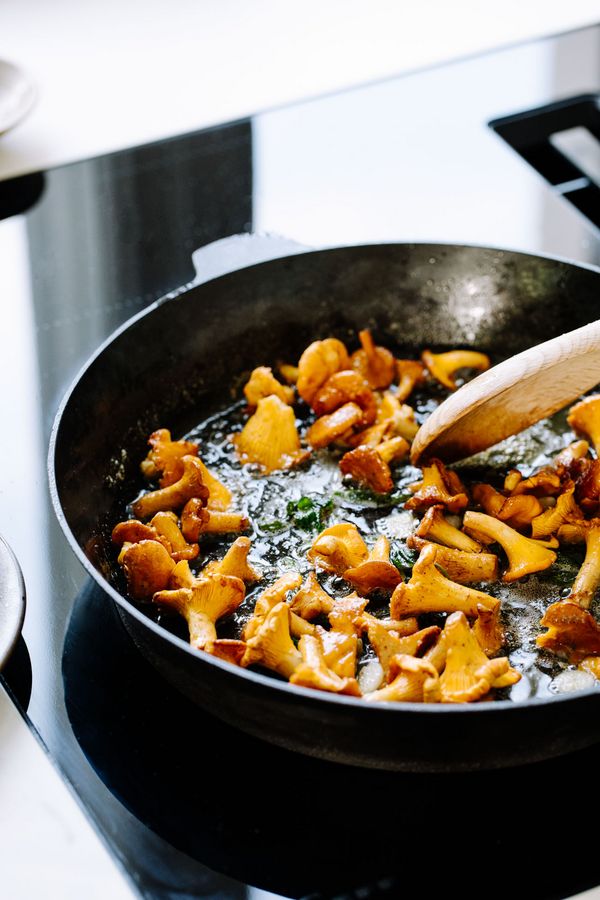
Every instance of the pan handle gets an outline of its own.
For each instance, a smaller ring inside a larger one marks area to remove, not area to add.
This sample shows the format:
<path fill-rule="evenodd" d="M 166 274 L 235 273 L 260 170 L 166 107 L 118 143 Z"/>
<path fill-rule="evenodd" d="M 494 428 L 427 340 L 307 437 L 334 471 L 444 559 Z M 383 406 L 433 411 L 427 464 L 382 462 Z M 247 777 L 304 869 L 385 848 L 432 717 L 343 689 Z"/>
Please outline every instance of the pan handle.
<path fill-rule="evenodd" d="M 278 235 L 255 233 L 245 233 L 231 236 L 213 242 L 192 252 L 192 260 L 196 274 L 190 286 L 200 284 L 239 269 L 263 262 L 309 251 L 314 249 L 295 241 Z"/>

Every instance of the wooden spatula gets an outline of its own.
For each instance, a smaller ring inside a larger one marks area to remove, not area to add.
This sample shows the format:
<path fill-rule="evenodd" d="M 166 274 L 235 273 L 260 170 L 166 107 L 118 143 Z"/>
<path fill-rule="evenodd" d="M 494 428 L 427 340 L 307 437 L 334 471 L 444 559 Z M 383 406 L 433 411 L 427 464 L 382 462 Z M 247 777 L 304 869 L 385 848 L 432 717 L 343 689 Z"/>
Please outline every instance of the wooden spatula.
<path fill-rule="evenodd" d="M 498 364 L 461 387 L 438 407 L 419 430 L 412 445 L 411 462 L 418 465 L 435 456 L 447 462 L 461 459 L 488 448 L 509 436 L 517 433 L 545 417 L 552 414 L 600 382 L 600 321 L 596 321 L 531 348 Z"/>

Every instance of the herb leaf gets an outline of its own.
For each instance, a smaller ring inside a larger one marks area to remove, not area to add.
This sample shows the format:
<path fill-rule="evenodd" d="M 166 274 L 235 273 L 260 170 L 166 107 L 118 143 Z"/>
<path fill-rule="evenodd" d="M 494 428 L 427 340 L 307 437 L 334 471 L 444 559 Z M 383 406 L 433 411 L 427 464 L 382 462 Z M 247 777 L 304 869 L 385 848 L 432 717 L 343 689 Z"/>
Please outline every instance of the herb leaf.
<path fill-rule="evenodd" d="M 406 574 L 411 574 L 413 567 L 417 560 L 419 555 L 418 551 L 412 550 L 405 545 L 398 543 L 394 545 L 390 554 L 390 560 L 400 571 Z"/>
<path fill-rule="evenodd" d="M 333 504 L 332 500 L 321 503 L 309 497 L 305 496 L 296 501 L 289 501 L 287 504 L 287 514 L 293 525 L 307 532 L 315 532 L 321 530 L 326 523 L 333 509 Z"/>

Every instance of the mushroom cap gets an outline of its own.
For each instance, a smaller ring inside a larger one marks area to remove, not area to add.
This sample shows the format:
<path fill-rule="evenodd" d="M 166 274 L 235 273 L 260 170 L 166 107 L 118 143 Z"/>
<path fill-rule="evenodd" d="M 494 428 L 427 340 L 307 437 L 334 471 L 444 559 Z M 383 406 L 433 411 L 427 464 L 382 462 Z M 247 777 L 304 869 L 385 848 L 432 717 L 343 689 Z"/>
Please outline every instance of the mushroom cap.
<path fill-rule="evenodd" d="M 297 389 L 301 398 L 310 404 L 315 394 L 331 375 L 339 371 L 349 368 L 349 357 L 346 348 L 342 342 L 334 338 L 329 338 L 324 340 L 311 343 L 304 351 L 298 363 Z"/>
<path fill-rule="evenodd" d="M 321 587 L 315 572 L 309 572 L 304 583 L 297 592 L 292 599 L 290 608 L 296 614 L 309 621 L 316 618 L 321 615 L 327 614 L 334 608 L 335 600 Z"/>
<path fill-rule="evenodd" d="M 589 611 L 585 610 L 577 603 L 567 599 L 552 604 L 546 611 L 541 621 L 541 625 L 548 628 L 547 632 L 536 639 L 536 643 L 542 648 L 566 657 L 571 663 L 577 663 L 589 655 L 600 655 L 600 626 Z"/>
<path fill-rule="evenodd" d="M 251 540 L 247 537 L 243 536 L 237 538 L 232 544 L 225 555 L 221 560 L 209 563 L 202 572 L 207 574 L 214 572 L 222 574 L 235 576 L 248 583 L 253 583 L 261 580 L 262 575 L 251 566 L 248 561 L 248 557 L 251 547 Z"/>
<path fill-rule="evenodd" d="M 465 509 L 468 503 L 468 496 L 462 483 L 456 473 L 447 469 L 439 459 L 432 459 L 423 469 L 423 479 L 417 486 L 412 498 L 405 503 L 405 509 L 425 509 L 433 505 L 441 505 L 451 512 L 455 513 Z"/>
<path fill-rule="evenodd" d="M 244 394 L 250 407 L 255 408 L 260 400 L 272 395 L 276 396 L 284 403 L 289 405 L 293 404 L 295 395 L 293 388 L 281 384 L 274 376 L 271 368 L 266 366 L 260 366 L 253 370 L 249 379 L 244 388 Z"/>
<path fill-rule="evenodd" d="M 368 487 L 376 493 L 388 493 L 392 490 L 394 485 L 389 466 L 378 452 L 377 448 L 361 445 L 346 453 L 341 459 L 339 465 L 342 474 L 351 476 L 353 480 Z"/>
<path fill-rule="evenodd" d="M 600 442 L 600 394 L 597 394 L 586 397 L 571 408 L 567 417 L 567 422 L 576 434 L 585 438 L 590 438 L 597 452 Z"/>
<path fill-rule="evenodd" d="M 266 474 L 293 466 L 307 458 L 307 451 L 302 451 L 296 425 L 294 411 L 274 394 L 258 401 L 256 412 L 249 418 L 241 432 L 233 436 L 233 442 L 242 462 L 257 463 Z"/>
<path fill-rule="evenodd" d="M 175 567 L 175 563 L 166 549 L 160 542 L 153 540 L 142 540 L 125 548 L 119 558 L 124 570 L 128 588 L 128 592 L 132 598 L 139 600 L 149 600 L 156 591 L 162 590 L 167 586 L 171 573 Z"/>
<path fill-rule="evenodd" d="M 368 549 L 356 526 L 351 523 L 342 522 L 324 529 L 315 540 L 307 554 L 309 560 L 327 571 L 342 575 L 345 571 L 358 565 L 368 557 Z"/>

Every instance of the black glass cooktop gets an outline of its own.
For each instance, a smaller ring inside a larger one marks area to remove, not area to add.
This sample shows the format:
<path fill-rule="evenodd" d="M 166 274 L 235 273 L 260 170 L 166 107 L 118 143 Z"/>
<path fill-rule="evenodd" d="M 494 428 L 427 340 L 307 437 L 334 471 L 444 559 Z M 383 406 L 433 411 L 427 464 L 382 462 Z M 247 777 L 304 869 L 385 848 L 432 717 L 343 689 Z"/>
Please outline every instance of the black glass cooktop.
<path fill-rule="evenodd" d="M 55 520 L 48 498 L 45 462 L 49 432 L 60 398 L 86 359 L 114 328 L 154 299 L 194 278 L 191 251 L 219 238 L 252 231 L 277 233 L 308 247 L 387 241 L 456 241 L 555 254 L 588 263 L 600 263 L 600 240 L 592 221 L 553 189 L 487 123 L 576 95 L 595 96 L 600 88 L 600 29 L 595 28 L 257 116 L 252 119 L 0 183 L 0 269 L 3 281 L 3 326 L 0 332 L 0 376 L 7 435 L 2 448 L 4 478 L 0 500 L 0 529 L 20 559 L 29 593 L 24 638 L 5 675 L 14 693 L 140 895 L 149 898 L 261 898 L 268 892 L 294 897 L 426 896 L 453 888 L 463 896 L 565 897 L 598 883 L 593 832 L 586 813 L 595 806 L 595 749 L 517 770 L 454 776 L 418 776 L 352 769 L 299 756 L 245 736 L 200 711 L 164 682 L 133 647 L 109 599 L 85 577 Z"/>

